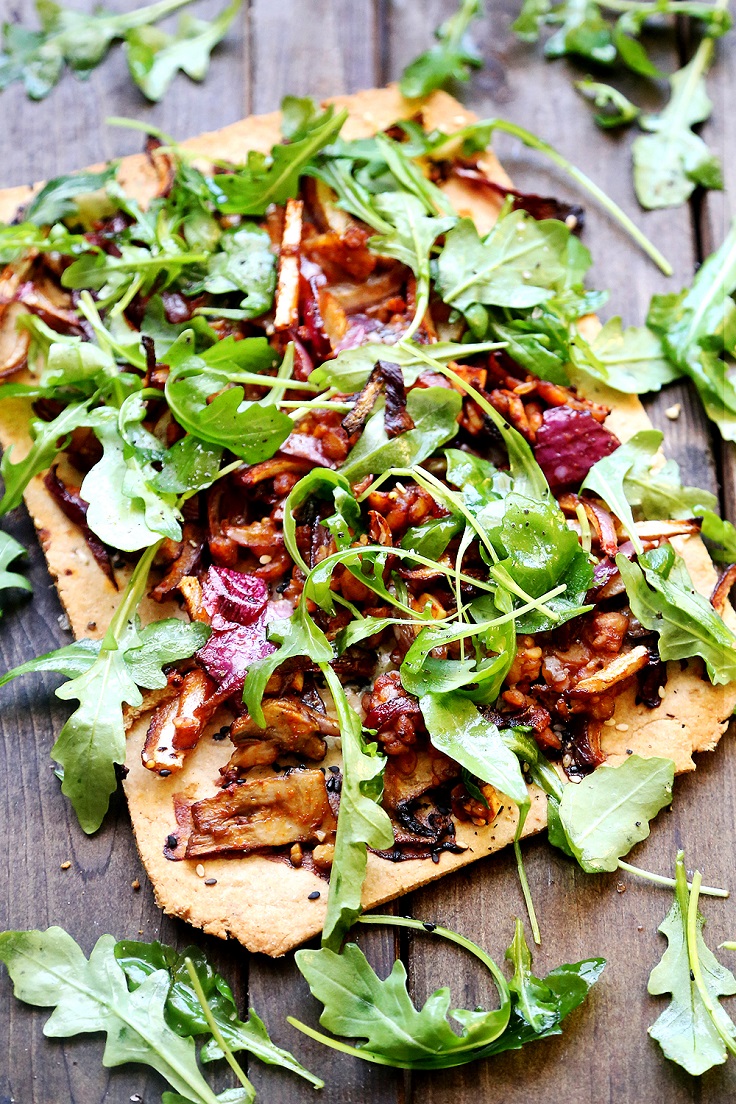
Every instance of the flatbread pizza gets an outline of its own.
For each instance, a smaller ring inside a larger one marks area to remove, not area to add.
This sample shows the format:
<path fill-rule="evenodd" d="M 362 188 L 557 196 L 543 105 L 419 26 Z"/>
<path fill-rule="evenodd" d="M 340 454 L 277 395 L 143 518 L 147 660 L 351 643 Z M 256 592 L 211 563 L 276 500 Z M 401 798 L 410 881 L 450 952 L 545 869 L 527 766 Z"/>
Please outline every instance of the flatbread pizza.
<path fill-rule="evenodd" d="M 672 519 L 633 501 L 621 514 L 588 474 L 632 440 L 655 474 L 664 462 L 640 401 L 593 372 L 565 380 L 545 362 L 536 374 L 524 358 L 539 310 L 590 349 L 601 328 L 580 285 L 582 247 L 573 232 L 575 217 L 518 193 L 491 152 L 472 144 L 477 119 L 444 92 L 417 106 L 392 87 L 338 98 L 321 117 L 302 104 L 123 161 L 92 216 L 57 207 L 51 236 L 10 258 L 2 280 L 2 350 L 13 392 L 0 393 L 0 443 L 14 466 L 32 452 L 31 419 L 50 423 L 75 400 L 84 407 L 74 427 L 32 465 L 23 492 L 75 637 L 109 644 L 119 610 L 147 548 L 157 558 L 132 610 L 144 625 L 177 620 L 210 630 L 205 644 L 158 654 L 158 673 L 125 698 L 127 739 L 123 782 L 138 848 L 162 909 L 214 935 L 235 937 L 251 950 L 279 956 L 356 909 L 339 903 L 335 866 L 343 861 L 347 898 L 360 893 L 360 848 L 368 848 L 362 907 L 389 901 L 515 841 L 520 809 L 482 764 L 504 732 L 517 732 L 563 782 L 633 755 L 672 759 L 678 772 L 694 769 L 693 754 L 716 747 L 736 703 L 728 671 L 732 614 L 699 530 L 698 511 Z M 646 612 L 662 580 L 720 626 L 707 646 L 685 645 L 668 661 L 663 630 Z M 531 783 L 523 836 L 546 825 L 548 793 Z M 25 207 L 35 192 L 13 188 L 0 195 L 0 216 L 9 222 Z M 129 518 L 107 516 L 130 502 Z M 134 650 L 148 647 L 138 625 Z"/>

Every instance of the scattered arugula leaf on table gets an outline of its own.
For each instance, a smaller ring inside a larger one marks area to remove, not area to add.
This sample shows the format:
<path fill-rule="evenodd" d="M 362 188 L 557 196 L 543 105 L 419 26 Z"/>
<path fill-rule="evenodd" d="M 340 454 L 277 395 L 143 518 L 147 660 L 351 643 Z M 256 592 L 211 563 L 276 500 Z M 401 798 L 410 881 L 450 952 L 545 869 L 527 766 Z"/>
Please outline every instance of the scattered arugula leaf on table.
<path fill-rule="evenodd" d="M 0 54 L 0 91 L 15 81 L 22 81 L 29 97 L 36 100 L 44 99 L 58 82 L 66 65 L 83 79 L 103 60 L 114 40 L 123 38 L 133 29 L 149 26 L 188 4 L 193 0 L 165 0 L 125 13 L 111 13 L 101 8 L 90 14 L 67 9 L 51 0 L 36 0 L 36 8 L 41 26 L 41 30 L 31 30 L 17 23 L 5 23 L 3 27 L 3 48 Z"/>
<path fill-rule="evenodd" d="M 182 70 L 192 80 L 202 82 L 207 75 L 212 51 L 223 39 L 242 5 L 242 0 L 233 0 L 212 22 L 186 15 L 181 17 L 176 34 L 172 35 L 147 24 L 129 30 L 125 36 L 125 52 L 130 72 L 136 84 L 150 101 L 157 102 L 163 97 L 177 73 Z"/>
<path fill-rule="evenodd" d="M 627 98 L 622 92 L 608 84 L 587 78 L 575 82 L 576 89 L 587 99 L 591 101 L 598 110 L 594 117 L 597 124 L 605 130 L 628 125 L 640 116 L 640 109 Z"/>
<path fill-rule="evenodd" d="M 9 570 L 11 563 L 19 557 L 26 555 L 26 549 L 14 538 L 5 532 L 0 532 L 0 590 L 9 589 L 19 589 L 31 592 L 32 588 L 30 580 L 16 571 Z"/>
<path fill-rule="evenodd" d="M 659 1044 L 666 1057 L 680 1065 L 692 1075 L 699 1076 L 714 1066 L 725 1062 L 729 1053 L 736 1054 L 736 1027 L 720 1003 L 720 997 L 736 994 L 736 979 L 730 970 L 720 964 L 705 942 L 702 932 L 705 920 L 698 907 L 701 875 L 697 871 L 692 878 L 692 889 L 688 888 L 683 854 L 682 850 L 677 855 L 674 902 L 659 930 L 667 938 L 668 946 L 660 962 L 649 977 L 648 992 L 655 996 L 670 994 L 672 1001 L 649 1029 L 649 1033 Z"/>
<path fill-rule="evenodd" d="M 489 970 L 501 1006 L 494 1011 L 450 1009 L 450 991 L 446 987 L 439 990 L 418 1010 L 408 995 L 406 970 L 398 960 L 386 980 L 380 980 L 356 944 L 348 944 L 339 955 L 328 949 L 297 951 L 295 959 L 313 994 L 324 1006 L 319 1022 L 334 1034 L 366 1040 L 354 1047 L 324 1035 L 289 1017 L 290 1023 L 319 1042 L 368 1061 L 405 1069 L 442 1069 L 460 1065 L 522 1046 L 526 1042 L 561 1033 L 561 1020 L 582 1002 L 606 965 L 600 958 L 556 968 L 542 980 L 531 975 L 531 959 L 519 921 L 508 954 L 516 969 L 509 985 L 499 967 L 478 945 L 448 929 L 408 918 L 370 915 L 360 919 L 365 924 L 389 924 L 425 932 L 457 944 L 475 956 Z M 461 1025 L 461 1035 L 448 1022 L 448 1014 Z"/>
<path fill-rule="evenodd" d="M 468 29 L 473 20 L 480 18 L 483 13 L 482 0 L 461 0 L 458 10 L 435 30 L 436 44 L 412 61 L 403 71 L 399 85 L 402 95 L 410 99 L 421 98 L 446 85 L 451 80 L 468 81 L 471 68 L 482 67 L 482 59 L 468 39 Z"/>

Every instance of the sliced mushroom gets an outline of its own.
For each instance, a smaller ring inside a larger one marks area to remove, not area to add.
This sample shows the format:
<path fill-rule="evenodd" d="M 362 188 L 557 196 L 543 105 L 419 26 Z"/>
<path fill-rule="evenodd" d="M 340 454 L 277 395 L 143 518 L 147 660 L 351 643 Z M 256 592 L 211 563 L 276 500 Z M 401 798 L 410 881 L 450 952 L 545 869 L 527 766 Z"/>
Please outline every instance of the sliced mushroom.
<path fill-rule="evenodd" d="M 574 694 L 596 694 L 604 692 L 617 683 L 632 676 L 649 663 L 649 652 L 646 646 L 640 645 L 628 652 L 620 654 L 609 664 L 598 672 L 583 679 L 576 683 L 573 689 Z"/>
<path fill-rule="evenodd" d="M 201 669 L 195 668 L 185 676 L 178 696 L 158 709 L 152 718 L 141 754 L 143 765 L 149 770 L 166 775 L 182 769 L 187 751 L 196 745 L 209 719 L 207 711 L 200 709 L 214 693 L 215 684 Z"/>
<path fill-rule="evenodd" d="M 324 777 L 319 770 L 301 770 L 282 776 L 234 783 L 214 796 L 194 803 L 189 810 L 191 828 L 186 845 L 185 857 L 192 858 L 232 851 L 243 853 L 299 843 L 326 843 L 328 834 L 336 831 L 336 819 L 330 807 Z"/>
<path fill-rule="evenodd" d="M 686 519 L 684 520 L 653 520 L 636 523 L 636 531 L 639 537 L 644 540 L 659 540 L 668 539 L 674 536 L 699 534 L 701 526 L 700 519 Z"/>
<path fill-rule="evenodd" d="M 233 721 L 230 736 L 237 749 L 222 774 L 230 782 L 241 773 L 257 765 L 271 765 L 283 754 L 292 754 L 320 762 L 327 751 L 323 736 L 339 736 L 339 727 L 334 721 L 295 698 L 265 698 L 262 705 L 267 727 L 261 729 L 248 714 Z"/>
<path fill-rule="evenodd" d="M 303 204 L 301 200 L 291 199 L 287 201 L 280 251 L 274 327 L 277 331 L 293 328 L 298 325 L 299 285 L 299 257 L 302 229 Z"/>

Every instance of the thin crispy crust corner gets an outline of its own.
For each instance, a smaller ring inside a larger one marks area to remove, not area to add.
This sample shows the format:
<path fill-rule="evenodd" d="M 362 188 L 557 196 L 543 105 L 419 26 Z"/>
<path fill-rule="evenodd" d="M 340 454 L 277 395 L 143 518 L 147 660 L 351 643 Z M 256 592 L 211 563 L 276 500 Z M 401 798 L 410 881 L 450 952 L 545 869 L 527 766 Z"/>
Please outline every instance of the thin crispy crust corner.
<path fill-rule="evenodd" d="M 124 784 L 138 848 L 162 909 L 217 937 L 234 936 L 250 950 L 279 956 L 320 932 L 325 917 L 328 884 L 317 875 L 262 856 L 205 859 L 202 863 L 169 861 L 164 855 L 165 838 L 175 827 L 172 795 L 179 792 L 192 801 L 212 794 L 220 767 L 228 758 L 227 748 L 205 735 L 179 774 L 163 780 L 142 767 L 140 753 L 149 720 L 146 716 L 132 719 L 128 735 L 127 778 Z M 633 691 L 618 698 L 614 727 L 604 728 L 603 749 L 614 763 L 631 754 L 671 756 L 680 772 L 694 769 L 693 753 L 716 747 L 736 703 L 736 687 L 713 687 L 702 677 L 699 662 L 690 664 L 670 663 L 665 699 L 655 711 L 636 704 Z M 75 635 L 97 635 L 104 631 L 119 596 L 94 562 L 79 531 L 61 513 L 38 477 L 28 489 L 26 500 Z M 517 820 L 516 811 L 508 804 L 490 826 L 479 828 L 459 823 L 456 838 L 467 849 L 460 854 L 442 854 L 438 863 L 427 860 L 392 863 L 370 854 L 363 903 L 369 908 L 415 889 L 512 842 Z M 248 119 L 183 143 L 206 158 L 241 160 L 248 148 L 268 151 L 279 136 L 279 113 Z M 417 110 L 391 86 L 333 100 L 351 112 L 343 133 L 349 138 L 368 135 Z M 595 395 L 613 406 L 608 425 L 623 440 L 650 424 L 638 399 L 599 389 Z M 447 94 L 437 93 L 421 108 L 425 125 L 452 132 L 473 121 L 475 116 Z M 459 213 L 471 215 L 482 230 L 492 226 L 499 205 L 458 180 L 451 184 L 450 196 Z M 0 407 L 0 440 L 4 449 L 13 444 L 17 460 L 28 447 L 27 411 L 19 401 Z M 700 538 L 687 538 L 679 543 L 697 589 L 707 596 L 715 583 L 715 572 Z M 125 187 L 143 201 L 155 193 L 156 177 L 144 155 L 123 160 L 119 176 Z M 0 218 L 9 219 L 33 192 L 25 187 L 0 191 Z M 546 798 L 536 790 L 523 834 L 531 835 L 546 827 Z M 483 167 L 498 183 L 511 183 L 495 157 L 487 153 Z M 147 620 L 173 611 L 152 604 L 143 613 Z M 307 899 L 317 889 L 321 897 Z"/>

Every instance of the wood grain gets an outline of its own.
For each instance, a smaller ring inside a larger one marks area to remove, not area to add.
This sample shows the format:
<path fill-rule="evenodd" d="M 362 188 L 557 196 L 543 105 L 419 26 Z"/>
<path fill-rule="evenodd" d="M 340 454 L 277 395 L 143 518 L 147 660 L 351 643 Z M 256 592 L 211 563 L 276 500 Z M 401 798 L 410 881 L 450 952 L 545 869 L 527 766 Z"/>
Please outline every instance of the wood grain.
<path fill-rule="evenodd" d="M 0 792 L 7 844 L 1 861 L 0 926 L 21 929 L 61 922 L 88 951 L 102 932 L 203 946 L 234 986 L 242 1008 L 252 1001 L 275 1036 L 329 1082 L 320 1097 L 297 1079 L 252 1062 L 249 1072 L 267 1104 L 366 1102 L 373 1104 L 527 1102 L 533 1095 L 578 1104 L 646 1104 L 726 1101 L 736 1090 L 734 1066 L 722 1067 L 696 1082 L 665 1061 L 645 1031 L 663 1005 L 645 995 L 646 979 L 663 948 L 656 929 L 668 906 L 668 896 L 630 878 L 586 876 L 538 840 L 525 847 L 526 864 L 545 938 L 536 960 L 540 971 L 567 960 L 604 953 L 610 965 L 589 1003 L 572 1017 L 564 1035 L 492 1063 L 437 1075 L 408 1077 L 323 1050 L 283 1023 L 287 1013 L 316 1024 L 316 1009 L 291 959 L 273 962 L 210 939 L 160 915 L 139 864 L 120 800 L 100 833 L 84 838 L 59 791 L 47 753 L 67 711 L 52 695 L 54 679 L 33 678 L 4 688 L 0 718 L 0 762 L 5 783 Z M 109 114 L 142 118 L 180 137 L 224 125 L 249 112 L 273 110 L 284 93 L 324 95 L 350 91 L 397 77 L 403 64 L 430 44 L 431 29 L 454 8 L 448 0 L 253 0 L 216 55 L 202 88 L 180 76 L 163 104 L 151 106 L 132 87 L 119 48 L 83 85 L 67 75 L 47 101 L 32 105 L 16 85 L 2 94 L 4 125 L 0 141 L 0 186 L 30 181 L 141 148 L 139 135 L 103 124 Z M 488 0 L 488 17 L 477 33 L 487 66 L 464 94 L 469 105 L 484 115 L 502 115 L 543 134 L 624 205 L 672 260 L 676 276 L 668 283 L 591 202 L 585 238 L 596 259 L 591 282 L 614 290 L 606 315 L 621 313 L 629 324 L 643 321 L 650 295 L 690 281 L 701 240 L 707 249 L 721 239 L 732 204 L 728 197 L 711 197 L 702 209 L 639 214 L 628 173 L 631 136 L 611 137 L 596 130 L 571 85 L 571 67 L 548 63 L 508 33 L 518 0 Z M 0 990 L 0 1104 L 122 1104 L 138 1096 L 148 1103 L 160 1099 L 160 1079 L 135 1070 L 103 1071 L 100 1039 L 54 1042 L 42 1038 L 43 1015 L 12 1000 L 5 981 Z M 676 847 L 686 846 L 689 864 L 705 866 L 709 882 L 736 885 L 732 840 L 736 809 L 736 758 L 729 740 L 713 756 L 702 756 L 697 773 L 678 782 L 674 812 L 663 815 L 633 860 L 657 870 L 671 870 Z M 524 915 L 512 855 L 499 854 L 396 905 L 399 911 L 455 926 L 500 957 L 510 937 L 514 915 Z M 429 935 L 400 940 L 390 931 L 360 930 L 357 938 L 382 974 L 401 951 L 418 1000 L 450 979 L 456 1005 L 470 1007 L 493 998 L 476 967 Z M 61 612 L 23 509 L 2 524 L 28 546 L 34 599 L 7 600 L 0 628 L 0 660 L 5 668 L 68 640 L 58 620 Z M 652 402 L 650 413 L 667 434 L 668 451 L 683 464 L 690 482 L 715 488 L 717 471 L 711 435 L 688 388 L 676 386 Z M 734 152 L 736 137 L 730 106 L 736 92 L 733 40 L 726 39 L 710 83 L 716 110 L 708 138 L 723 155 Z M 498 149 L 519 186 L 580 200 L 576 190 L 557 171 L 513 141 L 499 142 Z M 708 902 L 709 936 L 713 945 L 734 934 L 733 910 L 726 902 Z M 727 509 L 733 507 L 734 466 L 727 455 L 722 461 Z M 655 107 L 661 91 L 635 84 L 631 90 Z M 33 22 L 29 0 L 4 12 Z M 664 42 L 658 46 L 660 63 L 673 67 L 675 51 Z M 671 423 L 662 412 L 676 401 L 684 405 L 680 420 Z M 219 0 L 205 0 L 195 9 L 204 16 L 218 10 Z M 724 155 L 728 180 L 735 185 L 736 163 Z M 232 1084 L 229 1073 L 219 1070 L 217 1085 Z"/>

